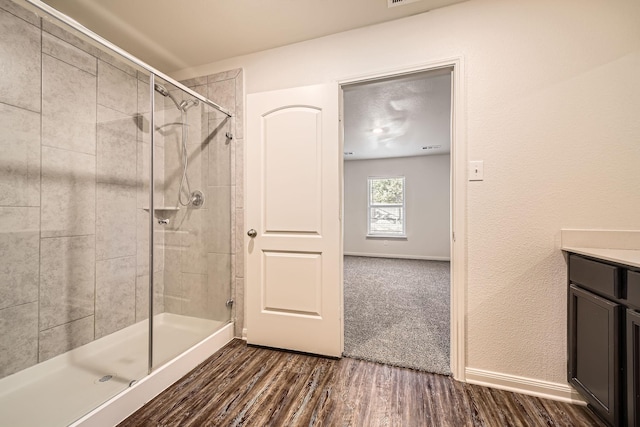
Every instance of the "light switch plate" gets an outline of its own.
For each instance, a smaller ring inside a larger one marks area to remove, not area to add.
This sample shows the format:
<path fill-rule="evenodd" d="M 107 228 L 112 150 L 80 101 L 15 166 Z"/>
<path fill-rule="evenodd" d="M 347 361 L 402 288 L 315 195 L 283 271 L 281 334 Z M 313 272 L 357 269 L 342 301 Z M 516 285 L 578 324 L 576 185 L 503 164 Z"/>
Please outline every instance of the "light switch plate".
<path fill-rule="evenodd" d="M 483 179 L 483 161 L 470 161 L 469 164 L 469 181 L 482 181 Z"/>

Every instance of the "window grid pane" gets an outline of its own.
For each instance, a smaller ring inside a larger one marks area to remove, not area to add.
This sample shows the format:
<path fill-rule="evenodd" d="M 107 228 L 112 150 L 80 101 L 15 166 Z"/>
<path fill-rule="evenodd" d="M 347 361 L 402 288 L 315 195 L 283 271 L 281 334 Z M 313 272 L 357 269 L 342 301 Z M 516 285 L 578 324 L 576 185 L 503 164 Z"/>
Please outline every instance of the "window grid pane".
<path fill-rule="evenodd" d="M 383 206 L 385 207 L 370 207 L 370 227 L 369 234 L 403 234 L 403 225 L 404 221 L 403 214 L 403 208 L 401 207 Z"/>
<path fill-rule="evenodd" d="M 369 196 L 368 225 L 368 235 L 405 235 L 404 202 L 404 177 L 384 177 L 382 178 L 369 178 L 368 183 Z"/>

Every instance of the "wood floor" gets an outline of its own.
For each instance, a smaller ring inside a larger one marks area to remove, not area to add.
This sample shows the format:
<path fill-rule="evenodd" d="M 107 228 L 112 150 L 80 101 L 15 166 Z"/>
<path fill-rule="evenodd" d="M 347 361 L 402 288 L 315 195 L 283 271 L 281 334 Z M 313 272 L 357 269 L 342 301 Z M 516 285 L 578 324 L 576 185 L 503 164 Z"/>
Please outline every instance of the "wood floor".
<path fill-rule="evenodd" d="M 247 346 L 242 340 L 234 340 L 123 422 L 119 426 L 364 426 L 456 426 L 605 426 L 585 407 L 573 405 L 456 382 L 448 377 L 345 358 L 337 360 Z"/>

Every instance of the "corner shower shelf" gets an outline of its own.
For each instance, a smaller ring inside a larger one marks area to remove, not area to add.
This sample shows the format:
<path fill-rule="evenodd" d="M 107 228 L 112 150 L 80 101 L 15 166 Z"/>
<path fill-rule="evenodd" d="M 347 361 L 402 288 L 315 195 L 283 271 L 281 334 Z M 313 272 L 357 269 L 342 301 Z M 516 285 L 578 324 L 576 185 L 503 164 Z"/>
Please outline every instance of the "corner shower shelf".
<path fill-rule="evenodd" d="M 156 211 L 178 211 L 179 209 L 179 207 L 171 206 L 160 206 L 162 207 L 157 207 L 153 210 Z M 143 209 L 147 211 L 149 211 L 149 207 L 144 207 Z"/>
<path fill-rule="evenodd" d="M 170 206 L 162 206 L 160 207 L 156 207 L 154 210 L 154 216 L 159 219 L 163 219 L 167 218 L 167 216 L 178 211 L 180 207 Z M 149 211 L 149 207 L 142 208 L 146 211 Z"/>

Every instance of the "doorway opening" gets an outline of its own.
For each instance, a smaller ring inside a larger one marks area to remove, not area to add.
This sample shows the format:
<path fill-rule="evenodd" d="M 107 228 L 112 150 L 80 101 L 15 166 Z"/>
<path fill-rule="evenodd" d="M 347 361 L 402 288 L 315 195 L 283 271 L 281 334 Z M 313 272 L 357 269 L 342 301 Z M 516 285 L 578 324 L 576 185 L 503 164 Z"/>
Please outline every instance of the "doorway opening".
<path fill-rule="evenodd" d="M 423 70 L 342 84 L 344 162 L 343 167 L 343 269 L 344 356 L 351 357 L 442 374 L 451 374 L 452 228 L 452 146 L 453 66 Z"/>

